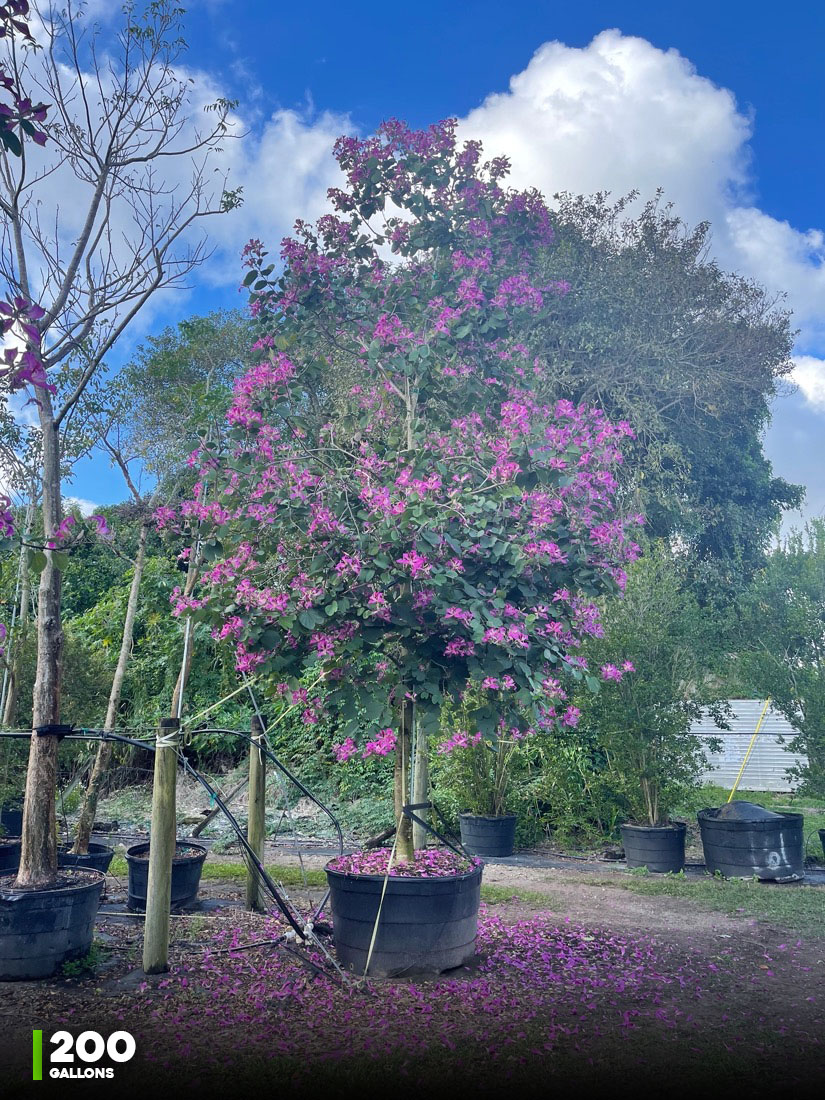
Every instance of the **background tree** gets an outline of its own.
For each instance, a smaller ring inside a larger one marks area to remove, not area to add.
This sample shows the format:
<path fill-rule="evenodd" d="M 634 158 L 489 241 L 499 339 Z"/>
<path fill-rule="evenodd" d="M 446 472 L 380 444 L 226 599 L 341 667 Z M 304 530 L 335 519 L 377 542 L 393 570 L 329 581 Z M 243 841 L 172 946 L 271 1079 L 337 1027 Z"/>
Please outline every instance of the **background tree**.
<path fill-rule="evenodd" d="M 110 389 L 105 423 L 98 425 L 100 444 L 123 475 L 139 518 L 138 544 L 126 603 L 120 647 L 107 703 L 104 730 L 116 730 L 126 672 L 131 657 L 152 512 L 169 491 L 175 492 L 174 479 L 184 467 L 187 451 L 187 432 L 217 439 L 231 395 L 231 383 L 249 362 L 251 341 L 250 323 L 237 314 L 220 313 L 181 322 L 175 330 L 168 328 L 158 337 L 152 337 L 118 378 L 114 396 Z M 101 788 L 111 763 L 114 744 L 104 740 L 98 746 L 80 814 L 73 851 L 87 853 Z M 150 495 L 140 492 L 132 466 L 137 461 L 156 478 L 155 490 Z"/>
<path fill-rule="evenodd" d="M 204 316 L 193 316 L 146 339 L 120 374 L 119 384 L 123 387 L 122 411 L 118 426 L 119 438 L 125 439 L 127 432 L 129 452 L 141 455 L 141 466 L 157 481 L 168 481 L 178 474 L 199 438 L 208 436 L 216 442 L 224 430 L 226 412 L 231 402 L 232 385 L 258 358 L 252 348 L 255 338 L 252 319 L 238 311 L 220 310 Z"/>
<path fill-rule="evenodd" d="M 703 743 L 690 732 L 692 724 L 708 706 L 722 722 L 724 709 L 713 677 L 714 631 L 689 589 L 690 562 L 674 558 L 663 542 L 647 547 L 644 556 L 631 567 L 624 597 L 606 601 L 603 617 L 604 637 L 587 639 L 585 651 L 592 665 L 612 687 L 581 701 L 583 731 L 590 734 L 604 754 L 607 781 L 624 802 L 631 820 L 636 824 L 663 825 L 688 788 L 696 785 L 705 759 Z"/>
<path fill-rule="evenodd" d="M 128 5 L 114 42 L 101 43 L 101 31 L 71 7 L 37 9 L 44 21 L 45 46 L 37 64 L 11 50 L 5 60 L 15 86 L 40 88 L 52 106 L 48 126 L 49 144 L 42 158 L 0 156 L 0 208 L 4 215 L 0 248 L 0 272 L 13 297 L 40 303 L 24 331 L 30 353 L 42 361 L 42 374 L 33 378 L 42 442 L 42 503 L 46 543 L 56 543 L 62 515 L 60 464 L 61 434 L 113 344 L 152 295 L 166 287 L 176 286 L 210 254 L 205 236 L 196 229 L 203 218 L 229 209 L 239 201 L 209 169 L 211 156 L 226 135 L 230 103 L 218 102 L 201 127 L 190 115 L 191 85 L 175 71 L 185 45 L 180 37 L 181 10 L 166 0 L 157 0 L 141 15 Z M 46 731 L 59 722 L 62 639 L 61 571 L 49 546 L 39 583 L 37 676 L 34 691 L 33 724 L 45 734 L 32 736 L 19 882 L 24 885 L 48 883 L 57 872 L 53 811 L 58 737 Z M 56 206 L 46 200 L 56 193 L 73 195 L 70 206 Z"/>
<path fill-rule="evenodd" d="M 800 772 L 806 791 L 820 797 L 825 796 L 825 520 L 816 517 L 800 532 L 794 532 L 769 555 L 764 568 L 743 600 L 740 627 L 740 667 L 743 680 L 756 695 L 770 698 L 799 735 L 790 742 L 791 750 L 807 755 L 807 764 Z"/>
<path fill-rule="evenodd" d="M 612 418 L 629 420 L 637 435 L 628 457 L 626 489 L 646 517 L 650 537 L 677 535 L 695 551 L 700 597 L 729 596 L 762 564 L 764 551 L 784 509 L 798 507 L 802 489 L 774 476 L 762 449 L 762 435 L 770 419 L 770 404 L 792 368 L 789 313 L 753 281 L 723 271 L 709 258 L 710 228 L 705 222 L 690 230 L 659 197 L 647 203 L 634 219 L 626 214 L 632 195 L 613 204 L 604 193 L 589 197 L 562 194 L 553 215 L 557 241 L 543 253 L 547 276 L 568 279 L 571 291 L 555 301 L 552 317 L 536 319 L 529 342 L 552 364 L 544 382 L 550 395 L 596 404 Z"/>

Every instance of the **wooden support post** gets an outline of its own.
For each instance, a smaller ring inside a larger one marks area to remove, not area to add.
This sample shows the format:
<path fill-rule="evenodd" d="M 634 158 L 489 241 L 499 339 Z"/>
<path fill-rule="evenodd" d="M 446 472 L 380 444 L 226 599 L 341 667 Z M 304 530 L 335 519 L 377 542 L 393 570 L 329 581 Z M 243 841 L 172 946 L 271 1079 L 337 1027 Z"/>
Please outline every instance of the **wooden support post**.
<path fill-rule="evenodd" d="M 260 718 L 256 715 L 252 717 L 249 762 L 248 817 L 247 838 L 248 844 L 262 864 L 264 857 L 265 825 L 265 782 L 266 776 L 265 759 L 261 751 L 264 734 L 264 729 Z M 261 901 L 260 890 L 261 882 L 259 876 L 251 866 L 247 871 L 246 892 L 246 907 L 251 910 L 263 911 L 264 907 Z"/>
<path fill-rule="evenodd" d="M 162 973 L 168 969 L 169 925 L 171 898 L 172 863 L 176 844 L 176 788 L 180 721 L 176 718 L 161 719 L 157 737 L 155 757 L 146 913 L 144 930 L 143 969 L 146 974 Z"/>
<path fill-rule="evenodd" d="M 421 732 L 419 725 L 415 721 L 414 726 L 414 749 L 412 795 L 412 803 L 420 803 L 429 801 L 429 761 L 428 757 L 429 743 L 428 737 Z M 413 849 L 418 850 L 426 847 L 428 834 L 425 828 L 413 821 Z M 427 810 L 417 810 L 416 814 L 426 822 L 430 818 Z"/>
<path fill-rule="evenodd" d="M 395 793 L 397 804 L 400 796 L 401 806 L 410 800 L 410 773 L 412 738 L 413 703 L 405 698 L 400 706 L 400 723 L 396 753 Z M 401 815 L 400 805 L 396 805 L 398 826 L 397 851 L 399 860 L 411 860 L 413 856 L 413 845 L 412 822 L 408 817 Z"/>

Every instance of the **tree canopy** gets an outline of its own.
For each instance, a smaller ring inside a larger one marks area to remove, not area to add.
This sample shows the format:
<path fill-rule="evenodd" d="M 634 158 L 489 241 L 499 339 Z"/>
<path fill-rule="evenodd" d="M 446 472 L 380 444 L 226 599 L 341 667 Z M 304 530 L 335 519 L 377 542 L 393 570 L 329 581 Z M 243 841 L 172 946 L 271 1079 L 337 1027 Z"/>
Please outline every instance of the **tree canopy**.
<path fill-rule="evenodd" d="M 557 196 L 555 245 L 542 253 L 547 274 L 568 279 L 571 291 L 554 302 L 553 317 L 536 321 L 529 343 L 541 351 L 553 368 L 544 376 L 551 393 L 598 405 L 610 418 L 629 420 L 637 436 L 626 462 L 627 488 L 646 517 L 650 536 L 678 535 L 691 546 L 716 590 L 736 586 L 758 566 L 783 510 L 798 506 L 803 490 L 774 476 L 762 449 L 762 434 L 770 419 L 770 404 L 790 371 L 792 339 L 789 313 L 753 281 L 723 271 L 709 258 L 710 228 L 706 222 L 690 229 L 657 197 L 632 218 L 626 212 L 633 195 L 612 204 L 604 193 L 589 197 Z"/>

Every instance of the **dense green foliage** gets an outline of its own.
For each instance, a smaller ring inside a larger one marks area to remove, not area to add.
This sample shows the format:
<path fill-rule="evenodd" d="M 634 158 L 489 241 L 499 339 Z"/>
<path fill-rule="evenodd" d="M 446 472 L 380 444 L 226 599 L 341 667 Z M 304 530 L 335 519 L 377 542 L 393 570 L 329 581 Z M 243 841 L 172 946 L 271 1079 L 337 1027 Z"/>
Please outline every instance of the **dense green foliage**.
<path fill-rule="evenodd" d="M 740 645 L 740 662 L 743 678 L 759 696 L 769 696 L 799 734 L 789 745 L 795 751 L 807 754 L 808 766 L 801 771 L 807 791 L 821 796 L 825 795 L 825 521 L 816 518 L 803 531 L 794 533 L 774 550 L 743 603 Z"/>
<path fill-rule="evenodd" d="M 729 599 L 757 569 L 783 509 L 799 506 L 801 488 L 774 477 L 762 450 L 762 434 L 770 419 L 770 403 L 791 368 L 792 337 L 789 316 L 762 288 L 740 276 L 723 272 L 708 258 L 710 230 L 705 222 L 689 230 L 670 208 L 652 200 L 632 220 L 627 214 L 628 198 L 611 205 L 606 195 L 586 197 L 558 196 L 556 245 L 545 253 L 548 275 L 570 279 L 571 292 L 556 302 L 552 326 L 537 324 L 532 339 L 546 355 L 551 340 L 552 393 L 597 404 L 613 419 L 628 419 L 638 436 L 627 462 L 628 488 L 647 517 L 649 534 L 656 538 L 677 534 L 694 549 L 699 567 L 696 578 L 700 596 Z"/>
<path fill-rule="evenodd" d="M 631 820 L 639 824 L 666 824 L 672 811 L 697 779 L 705 759 L 701 741 L 690 733 L 692 724 L 706 707 L 722 722 L 723 710 L 709 660 L 714 648 L 713 630 L 687 585 L 689 562 L 676 559 L 661 545 L 648 547 L 648 552 L 633 566 L 624 598 L 610 602 L 604 617 L 605 637 L 588 642 L 588 657 L 609 677 L 616 677 L 593 699 L 583 700 L 585 720 L 603 753 L 608 782 L 625 803 Z M 626 672 L 620 666 L 630 657 Z"/>

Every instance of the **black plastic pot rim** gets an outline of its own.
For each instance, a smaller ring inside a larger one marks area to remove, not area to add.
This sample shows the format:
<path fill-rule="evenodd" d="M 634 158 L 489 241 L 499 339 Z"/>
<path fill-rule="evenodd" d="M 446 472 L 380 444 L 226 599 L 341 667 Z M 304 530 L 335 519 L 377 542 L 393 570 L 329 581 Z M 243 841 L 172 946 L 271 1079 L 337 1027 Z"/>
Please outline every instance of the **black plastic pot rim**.
<path fill-rule="evenodd" d="M 476 814 L 469 811 L 463 811 L 458 814 L 459 818 L 471 818 L 479 820 L 496 821 L 510 820 L 517 818 L 517 814 L 513 813 L 508 813 L 497 815 Z"/>
<path fill-rule="evenodd" d="M 85 881 L 74 883 L 63 883 L 51 885 L 19 888 L 7 892 L 3 890 L 2 879 L 7 877 L 13 881 L 17 875 L 16 871 L 9 872 L 8 875 L 0 876 L 0 900 L 14 902 L 44 894 L 52 896 L 67 895 L 89 889 L 105 883 L 106 875 L 102 872 L 90 868 L 72 867 L 60 868 L 59 878 L 95 875 L 98 881 Z"/>
<path fill-rule="evenodd" d="M 476 875 L 481 875 L 484 865 L 482 861 L 466 872 L 453 875 L 430 875 L 426 876 L 418 875 L 392 875 L 363 873 L 333 869 L 327 864 L 324 869 L 328 876 L 335 876 L 341 879 L 381 882 L 387 877 L 389 883 L 393 881 L 412 882 L 418 881 L 430 883 L 435 882 L 455 882 L 468 879 Z"/>
<path fill-rule="evenodd" d="M 176 854 L 180 850 L 193 851 L 198 854 L 194 857 L 190 855 L 184 856 L 173 856 L 173 862 L 194 862 L 202 856 L 205 858 L 208 853 L 207 849 L 200 845 L 193 842 L 177 841 L 175 847 Z M 148 862 L 150 842 L 142 842 L 128 848 L 125 853 L 125 859 L 137 862 Z M 140 848 L 140 855 L 135 851 Z"/>
<path fill-rule="evenodd" d="M 620 828 L 624 828 L 642 831 L 685 831 L 687 826 L 685 822 L 671 822 L 667 824 L 657 825 L 646 825 L 635 823 L 627 822 L 621 824 Z"/>
<path fill-rule="evenodd" d="M 90 854 L 101 854 L 105 852 L 110 852 L 114 853 L 114 847 L 98 842 L 90 842 L 88 846 L 88 853 L 80 853 L 77 855 Z M 61 854 L 71 853 L 74 844 L 59 845 L 58 852 Z"/>
<path fill-rule="evenodd" d="M 771 819 L 760 819 L 752 821 L 737 819 L 728 819 L 715 816 L 720 808 L 706 808 L 697 812 L 697 819 L 699 824 L 708 823 L 722 827 L 732 827 L 738 829 L 755 827 L 763 829 L 778 826 L 782 818 L 785 822 L 804 823 L 804 815 L 800 813 L 779 811 L 774 811 L 779 817 Z"/>

